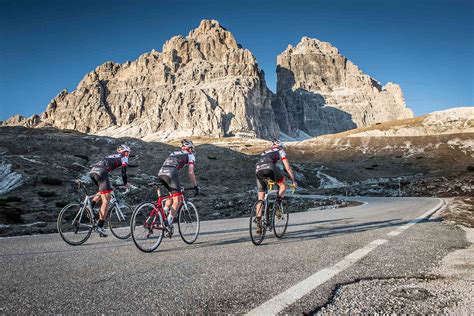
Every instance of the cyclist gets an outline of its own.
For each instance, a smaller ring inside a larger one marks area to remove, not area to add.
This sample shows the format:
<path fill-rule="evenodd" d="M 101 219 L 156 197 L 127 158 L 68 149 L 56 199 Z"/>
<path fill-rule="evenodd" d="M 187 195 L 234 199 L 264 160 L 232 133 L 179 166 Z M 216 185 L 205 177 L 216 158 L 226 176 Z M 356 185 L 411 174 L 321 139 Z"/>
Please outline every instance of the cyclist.
<path fill-rule="evenodd" d="M 261 156 L 256 165 L 256 179 L 258 191 L 258 200 L 263 200 L 267 186 L 266 181 L 271 180 L 277 183 L 279 190 L 277 196 L 277 204 L 282 202 L 287 187 L 285 183 L 285 178 L 276 164 L 280 159 L 291 179 L 294 186 L 297 186 L 291 166 L 290 166 L 285 152 L 283 148 L 283 144 L 279 139 L 273 139 L 271 148 L 260 155 Z M 257 233 L 261 233 L 262 229 L 261 224 L 261 213 L 262 209 L 261 207 L 256 211 L 257 223 Z"/>
<path fill-rule="evenodd" d="M 164 211 L 169 214 L 165 223 L 170 229 L 172 235 L 173 222 L 182 200 L 181 186 L 179 176 L 179 172 L 184 166 L 188 165 L 188 176 L 197 194 L 199 193 L 199 189 L 194 172 L 195 157 L 194 152 L 195 147 L 192 141 L 184 139 L 181 143 L 181 150 L 173 152 L 168 156 L 159 172 L 158 177 L 160 181 L 166 188 L 169 192 L 172 198 L 166 200 Z"/>
<path fill-rule="evenodd" d="M 117 154 L 113 154 L 106 157 L 94 165 L 92 169 L 89 173 L 91 180 L 99 187 L 99 191 L 92 200 L 93 208 L 100 198 L 102 202 L 99 214 L 97 231 L 101 237 L 107 237 L 106 231 L 104 228 L 104 222 L 108 212 L 109 204 L 111 197 L 112 188 L 109 177 L 109 173 L 114 170 L 121 167 L 122 169 L 122 175 L 123 185 L 129 188 L 131 187 L 130 183 L 127 183 L 127 174 L 128 158 L 130 154 L 130 147 L 123 144 L 117 147 Z"/>

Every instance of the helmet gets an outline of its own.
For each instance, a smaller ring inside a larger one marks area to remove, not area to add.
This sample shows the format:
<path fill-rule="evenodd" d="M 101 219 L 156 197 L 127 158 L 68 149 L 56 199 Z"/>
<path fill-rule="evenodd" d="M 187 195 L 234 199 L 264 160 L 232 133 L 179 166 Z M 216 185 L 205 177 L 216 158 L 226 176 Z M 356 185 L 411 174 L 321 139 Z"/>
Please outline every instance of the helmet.
<path fill-rule="evenodd" d="M 283 148 L 283 144 L 279 139 L 275 138 L 272 141 L 272 148 Z"/>
<path fill-rule="evenodd" d="M 124 152 L 130 152 L 130 147 L 124 144 L 122 144 L 117 147 L 117 152 L 121 153 Z"/>
<path fill-rule="evenodd" d="M 187 140 L 185 139 L 181 141 L 181 143 L 182 147 L 186 147 L 190 149 L 194 150 L 195 147 L 192 141 L 191 140 Z"/>

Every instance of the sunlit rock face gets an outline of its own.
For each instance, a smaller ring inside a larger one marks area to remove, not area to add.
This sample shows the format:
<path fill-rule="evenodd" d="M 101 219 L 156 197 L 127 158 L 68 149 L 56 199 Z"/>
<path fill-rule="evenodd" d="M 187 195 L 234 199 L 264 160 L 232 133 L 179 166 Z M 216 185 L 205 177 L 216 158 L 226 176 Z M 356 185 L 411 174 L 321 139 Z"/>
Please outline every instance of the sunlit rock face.
<path fill-rule="evenodd" d="M 382 87 L 376 80 L 365 74 L 355 65 L 345 57 L 331 44 L 314 39 L 303 37 L 296 47 L 290 46 L 277 57 L 277 93 L 274 98 L 273 105 L 280 128 L 285 134 L 294 135 L 301 131 L 313 136 L 339 132 L 358 127 L 366 126 L 386 121 L 413 117 L 413 112 L 406 107 L 403 94 L 398 84 L 389 83 Z"/>
<path fill-rule="evenodd" d="M 51 101 L 43 114 L 29 118 L 13 117 L 4 123 L 9 125 L 50 126 L 109 136 L 131 136 L 152 140 L 176 138 L 189 135 L 219 137 L 242 133 L 264 138 L 277 137 L 278 129 L 271 105 L 272 92 L 266 86 L 263 72 L 259 68 L 253 54 L 239 45 L 232 34 L 214 20 L 203 20 L 198 27 L 190 32 L 188 36 L 175 36 L 165 43 L 161 52 L 153 51 L 144 54 L 134 61 L 121 64 L 110 62 L 105 63 L 86 75 L 73 92 L 63 91 Z"/>

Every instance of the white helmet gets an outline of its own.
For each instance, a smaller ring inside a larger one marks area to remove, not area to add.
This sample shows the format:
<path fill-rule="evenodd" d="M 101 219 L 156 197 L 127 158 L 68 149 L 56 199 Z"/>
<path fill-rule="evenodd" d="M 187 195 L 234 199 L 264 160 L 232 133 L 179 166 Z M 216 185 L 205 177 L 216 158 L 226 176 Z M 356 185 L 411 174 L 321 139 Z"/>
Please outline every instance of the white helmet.
<path fill-rule="evenodd" d="M 279 139 L 275 138 L 272 141 L 272 148 L 283 148 L 283 144 Z"/>
<path fill-rule="evenodd" d="M 122 144 L 117 147 L 117 152 L 121 153 L 126 152 L 130 153 L 131 149 L 130 151 L 130 147 L 124 144 Z"/>
<path fill-rule="evenodd" d="M 192 141 L 191 140 L 187 140 L 185 139 L 181 141 L 181 143 L 182 147 L 186 147 L 190 149 L 194 150 L 195 147 Z"/>

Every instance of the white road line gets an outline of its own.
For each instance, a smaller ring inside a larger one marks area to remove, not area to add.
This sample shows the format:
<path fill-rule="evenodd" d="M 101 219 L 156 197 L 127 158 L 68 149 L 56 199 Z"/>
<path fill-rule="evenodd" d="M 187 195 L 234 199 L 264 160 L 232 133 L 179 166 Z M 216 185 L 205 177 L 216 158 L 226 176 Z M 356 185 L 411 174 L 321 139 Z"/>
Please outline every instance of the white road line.
<path fill-rule="evenodd" d="M 386 234 L 389 236 L 396 236 L 398 235 L 420 221 L 428 217 L 438 210 L 443 206 L 444 202 L 444 200 L 440 199 L 440 202 L 434 207 L 415 219 L 402 226 L 401 226 L 395 230 L 388 233 Z"/>
<path fill-rule="evenodd" d="M 381 245 L 388 241 L 384 239 L 379 239 L 372 242 L 348 255 L 342 260 L 331 267 L 323 269 L 278 295 L 256 308 L 250 311 L 247 315 L 275 315 L 283 310 L 307 294 L 339 273 L 351 266 L 370 252 L 380 245 Z"/>

